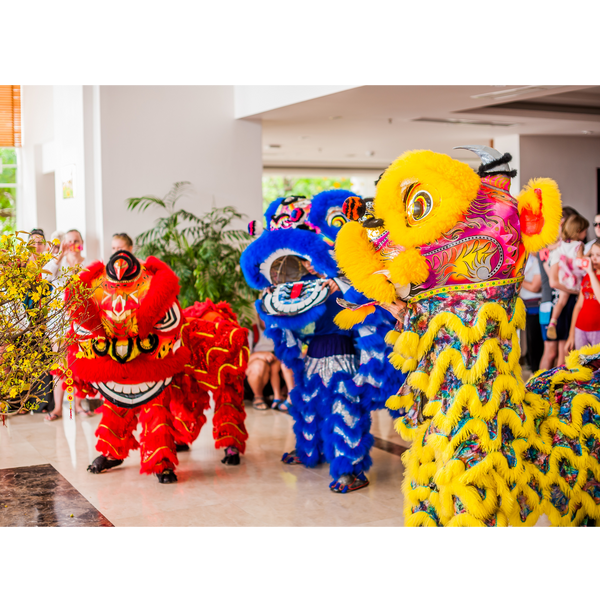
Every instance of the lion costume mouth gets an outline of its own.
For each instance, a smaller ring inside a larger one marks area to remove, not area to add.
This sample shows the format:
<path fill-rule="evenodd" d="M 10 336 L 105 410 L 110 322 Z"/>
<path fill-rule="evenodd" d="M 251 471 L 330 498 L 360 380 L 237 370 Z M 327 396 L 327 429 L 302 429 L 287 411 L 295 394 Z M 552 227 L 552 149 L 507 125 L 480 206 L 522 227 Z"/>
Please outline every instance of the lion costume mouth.
<path fill-rule="evenodd" d="M 149 382 L 133 384 L 120 384 L 112 381 L 99 383 L 95 382 L 91 383 L 92 387 L 97 390 L 112 403 L 120 407 L 127 408 L 137 407 L 145 404 L 156 397 L 171 383 L 172 377 L 166 379 L 154 382 Z"/>
<path fill-rule="evenodd" d="M 266 314 L 274 316 L 292 316 L 304 313 L 326 301 L 330 294 L 330 289 L 325 280 L 321 279 L 315 279 L 306 281 L 282 283 L 267 291 L 262 299 L 262 309 Z"/>

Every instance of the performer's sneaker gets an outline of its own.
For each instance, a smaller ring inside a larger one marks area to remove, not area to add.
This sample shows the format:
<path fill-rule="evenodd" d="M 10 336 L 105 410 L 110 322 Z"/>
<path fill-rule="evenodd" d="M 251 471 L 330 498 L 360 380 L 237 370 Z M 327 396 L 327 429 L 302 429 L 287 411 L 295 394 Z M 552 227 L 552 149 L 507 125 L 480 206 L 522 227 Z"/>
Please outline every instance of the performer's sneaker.
<path fill-rule="evenodd" d="M 166 469 L 160 473 L 157 473 L 156 475 L 159 481 L 159 483 L 164 484 L 173 483 L 177 482 L 177 477 L 172 469 Z"/>
<path fill-rule="evenodd" d="M 221 462 L 224 464 L 235 465 L 240 465 L 240 454 L 238 449 L 232 446 L 225 448 L 225 455 Z"/>
<path fill-rule="evenodd" d="M 87 467 L 87 471 L 92 473 L 97 474 L 104 472 L 123 463 L 123 459 L 112 459 L 103 455 L 101 455 L 95 459 L 92 464 Z"/>
<path fill-rule="evenodd" d="M 281 461 L 285 463 L 286 464 L 302 464 L 302 462 L 298 456 L 295 450 L 291 451 L 293 452 L 288 453 L 284 453 L 281 459 Z"/>
<path fill-rule="evenodd" d="M 349 474 L 345 474 L 341 476 L 336 480 L 332 481 L 329 487 L 333 492 L 340 493 L 345 493 L 358 490 L 369 485 L 369 482 L 364 473 L 362 472 L 357 475 Z"/>
<path fill-rule="evenodd" d="M 188 444 L 182 443 L 180 444 L 176 444 L 176 452 L 180 452 L 189 451 L 190 447 Z"/>

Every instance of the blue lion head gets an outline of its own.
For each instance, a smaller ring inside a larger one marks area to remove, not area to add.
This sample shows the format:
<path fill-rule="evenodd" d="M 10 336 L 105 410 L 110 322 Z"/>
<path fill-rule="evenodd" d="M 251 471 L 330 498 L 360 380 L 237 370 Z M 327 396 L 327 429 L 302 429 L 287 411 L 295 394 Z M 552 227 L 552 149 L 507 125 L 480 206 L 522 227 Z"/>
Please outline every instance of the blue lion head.
<path fill-rule="evenodd" d="M 271 203 L 265 214 L 266 228 L 260 237 L 250 244 L 242 254 L 240 264 L 249 286 L 266 291 L 256 305 L 258 312 L 268 326 L 274 326 L 286 329 L 299 330 L 319 319 L 325 313 L 325 303 L 331 291 L 322 278 L 329 279 L 340 276 L 334 252 L 335 240 L 340 229 L 348 221 L 342 210 L 343 201 L 356 194 L 346 190 L 332 190 L 320 193 L 310 199 L 300 196 L 280 198 Z"/>

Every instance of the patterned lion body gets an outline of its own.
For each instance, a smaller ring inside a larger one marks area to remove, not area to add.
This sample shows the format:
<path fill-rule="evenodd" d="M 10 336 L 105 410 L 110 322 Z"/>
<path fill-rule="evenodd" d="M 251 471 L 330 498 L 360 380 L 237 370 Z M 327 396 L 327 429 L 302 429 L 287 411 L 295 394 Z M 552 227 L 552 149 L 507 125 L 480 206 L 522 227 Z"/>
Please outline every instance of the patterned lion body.
<path fill-rule="evenodd" d="M 426 151 L 407 153 L 392 164 L 381 178 L 374 204 L 378 240 L 385 236 L 385 244 L 375 244 L 368 224 L 351 223 L 339 234 L 336 252 L 340 265 L 357 289 L 381 303 L 389 302 L 392 294 L 407 302 L 406 315 L 386 339 L 395 346 L 389 361 L 408 376 L 404 384 L 388 401 L 388 407 L 400 411 L 396 429 L 413 444 L 403 457 L 407 468 L 404 484 L 406 525 L 419 526 L 480 526 L 533 525 L 545 511 L 554 525 L 579 525 L 597 517 L 598 486 L 598 375 L 578 363 L 581 353 L 572 353 L 567 367 L 536 375 L 528 391 L 521 376 L 519 330 L 525 326 L 525 306 L 518 296 L 528 252 L 534 252 L 556 239 L 560 217 L 560 197 L 556 185 L 549 180 L 536 180 L 516 199 L 509 194 L 508 156 L 478 147 L 484 160 L 478 175 L 458 161 Z"/>

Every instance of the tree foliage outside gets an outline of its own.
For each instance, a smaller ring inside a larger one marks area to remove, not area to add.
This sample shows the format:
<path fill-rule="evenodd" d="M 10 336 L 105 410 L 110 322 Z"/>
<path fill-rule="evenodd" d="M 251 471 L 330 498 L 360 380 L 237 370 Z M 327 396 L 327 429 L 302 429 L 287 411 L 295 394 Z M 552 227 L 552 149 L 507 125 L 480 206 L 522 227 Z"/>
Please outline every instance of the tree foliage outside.
<path fill-rule="evenodd" d="M 0 229 L 3 233 L 14 232 L 15 226 L 15 212 L 16 188 L 3 186 L 2 184 L 16 184 L 16 167 L 8 166 L 7 165 L 17 165 L 16 149 L 12 148 L 0 148 Z"/>
<path fill-rule="evenodd" d="M 137 236 L 136 243 L 140 257 L 155 256 L 169 265 L 178 276 L 181 289 L 179 299 L 184 308 L 198 301 L 210 299 L 214 302 L 225 301 L 229 303 L 243 326 L 250 326 L 253 316 L 252 306 L 257 294 L 247 285 L 239 264 L 241 253 L 252 239 L 245 230 L 231 228 L 233 222 L 247 217 L 232 207 L 214 208 L 200 216 L 176 207 L 177 202 L 189 188 L 190 182 L 177 182 L 164 198 L 149 196 L 127 199 L 128 210 L 144 211 L 149 207 L 160 207 L 167 215 L 158 219 L 153 228 Z"/>
<path fill-rule="evenodd" d="M 0 367 L 2 374 L 0 381 L 0 415 L 10 414 L 22 409 L 31 410 L 37 407 L 52 385 L 52 380 L 48 375 L 51 370 L 67 371 L 66 356 L 68 346 L 75 341 L 69 334 L 70 312 L 81 306 L 89 298 L 91 291 L 82 285 L 77 275 L 81 266 L 63 268 L 59 278 L 51 284 L 42 277 L 49 272 L 43 269 L 54 256 L 48 251 L 36 256 L 28 242 L 28 235 L 25 231 L 0 235 Z M 65 301 L 65 291 L 69 296 Z"/>
<path fill-rule="evenodd" d="M 297 178 L 278 176 L 263 176 L 263 213 L 270 203 L 278 198 L 292 195 L 305 196 L 309 198 L 323 191 L 333 189 L 341 189 L 352 190 L 352 185 L 351 180 L 347 178 Z"/>

